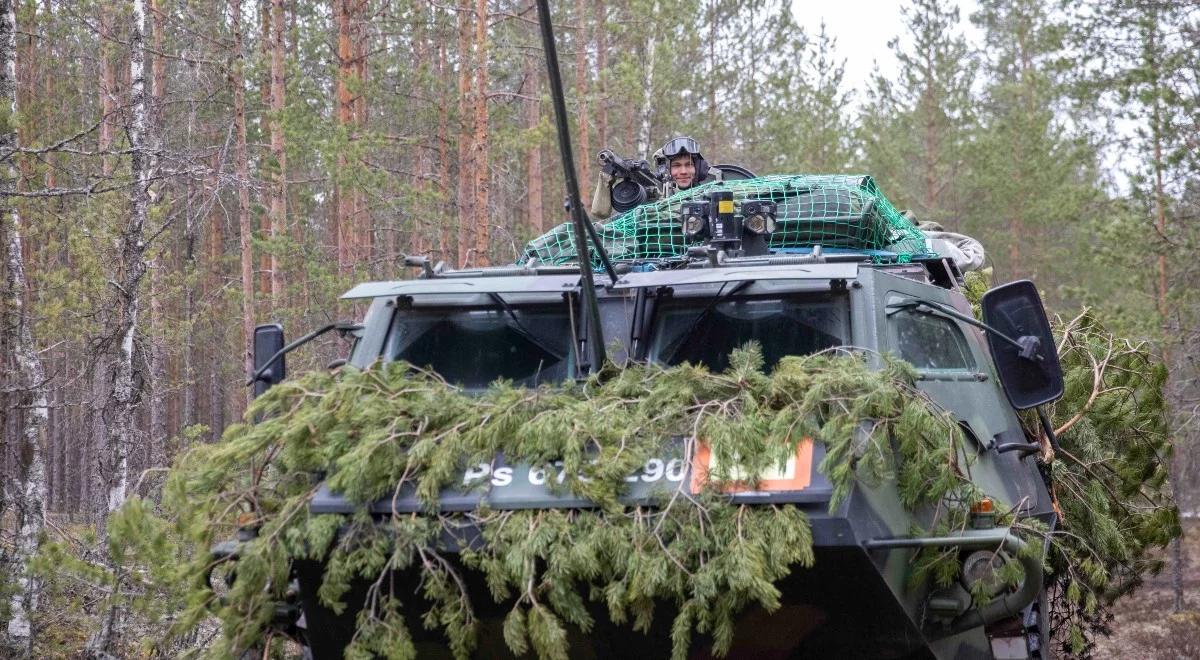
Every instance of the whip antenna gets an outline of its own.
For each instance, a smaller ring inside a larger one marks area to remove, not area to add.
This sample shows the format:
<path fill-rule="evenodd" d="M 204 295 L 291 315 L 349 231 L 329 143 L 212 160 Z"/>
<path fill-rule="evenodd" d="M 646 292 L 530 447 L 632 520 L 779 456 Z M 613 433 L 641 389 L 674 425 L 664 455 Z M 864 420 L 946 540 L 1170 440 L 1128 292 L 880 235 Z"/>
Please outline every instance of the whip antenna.
<path fill-rule="evenodd" d="M 592 239 L 613 282 L 617 279 L 614 271 L 582 206 L 577 177 L 575 172 L 562 83 L 548 4 L 548 0 L 537 0 L 540 28 L 547 65 L 547 70 L 554 108 L 559 147 L 572 219 L 575 249 L 580 264 L 582 296 L 588 317 L 586 341 L 589 345 L 593 368 L 599 369 L 605 361 L 605 353 L 602 330 L 588 245 L 588 236 Z"/>

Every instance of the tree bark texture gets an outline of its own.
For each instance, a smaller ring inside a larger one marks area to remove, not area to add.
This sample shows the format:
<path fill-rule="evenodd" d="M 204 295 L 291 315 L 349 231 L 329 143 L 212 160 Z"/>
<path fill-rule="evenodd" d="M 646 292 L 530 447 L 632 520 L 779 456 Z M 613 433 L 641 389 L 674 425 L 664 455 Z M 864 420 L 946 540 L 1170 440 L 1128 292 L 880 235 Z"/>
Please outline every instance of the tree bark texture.
<path fill-rule="evenodd" d="M 474 246 L 471 225 L 474 215 L 472 211 L 474 202 L 474 177 L 471 120 L 473 115 L 470 101 L 471 91 L 471 70 L 473 59 L 471 47 L 472 19 L 474 12 L 467 0 L 463 0 L 463 4 L 458 7 L 456 19 L 457 26 L 458 64 L 457 80 L 458 100 L 458 160 L 457 201 L 458 212 L 457 263 L 458 267 L 466 267 L 470 264 Z"/>
<path fill-rule="evenodd" d="M 590 94 L 588 68 L 588 50 L 590 39 L 588 3 L 584 0 L 576 0 L 576 16 L 577 26 L 575 35 L 576 49 L 575 57 L 576 91 L 578 107 L 578 138 L 579 150 L 577 158 L 579 171 L 578 175 L 581 186 L 588 186 L 591 180 L 590 169 L 592 154 L 590 139 L 590 118 L 589 99 Z M 603 26 L 598 26 L 597 32 L 601 30 Z"/>
<path fill-rule="evenodd" d="M 25 410 L 10 412 L 16 420 L 15 483 L 6 483 L 4 500 L 11 503 L 16 525 L 11 558 L 16 584 L 9 602 L 10 613 L 7 629 L 9 651 L 15 656 L 28 657 L 32 655 L 35 636 L 33 617 L 37 610 L 40 581 L 29 572 L 30 563 L 37 552 L 46 514 L 46 469 L 43 452 L 49 413 L 45 372 L 34 343 L 25 299 L 27 287 L 21 219 L 13 197 L 0 198 L 0 238 L 5 244 L 6 267 L 5 296 L 9 322 L 1 329 L 16 361 L 16 396 Z M 10 119 L 17 116 L 17 80 L 14 0 L 0 0 L 0 96 L 11 111 Z M 7 152 L 17 146 L 16 126 L 5 122 L 0 133 L 0 150 Z M 15 191 L 18 174 L 11 155 L 6 163 L 0 192 Z"/>
<path fill-rule="evenodd" d="M 276 167 L 270 206 L 270 233 L 273 244 L 271 255 L 271 286 L 272 308 L 277 310 L 283 303 L 284 281 L 278 243 L 286 233 L 287 170 L 285 140 L 282 118 L 285 106 L 284 45 L 285 12 L 283 0 L 271 0 L 270 65 L 270 143 L 272 156 Z"/>
<path fill-rule="evenodd" d="M 488 0 L 476 0 L 475 15 L 475 69 L 474 130 L 473 142 L 474 196 L 473 210 L 475 266 L 490 266 L 490 219 L 489 208 L 490 180 L 489 156 L 488 75 L 488 53 L 487 36 Z"/>
<path fill-rule="evenodd" d="M 354 50 L 352 42 L 351 26 L 354 0 L 335 0 L 337 39 L 336 49 L 338 68 L 336 91 L 336 122 L 348 143 L 353 138 L 355 111 L 355 101 L 352 87 L 355 74 Z M 339 179 L 335 187 L 335 224 L 337 228 L 337 252 L 339 273 L 345 276 L 351 272 L 357 252 L 358 228 L 355 224 L 357 206 L 353 190 L 343 182 L 349 162 L 345 147 L 339 151 L 337 158 Z"/>
<path fill-rule="evenodd" d="M 545 232 L 543 178 L 540 140 L 529 140 L 529 144 L 526 164 L 527 170 L 526 184 L 527 192 L 527 216 L 532 235 L 538 235 Z M 541 71 L 535 57 L 526 56 L 524 76 L 525 84 L 524 94 L 529 97 L 526 101 L 526 127 L 529 132 L 538 130 L 541 123 L 541 84 Z"/>
<path fill-rule="evenodd" d="M 234 153 L 238 207 L 237 213 L 240 232 L 240 249 L 243 337 L 243 353 L 244 373 L 253 374 L 253 344 L 255 321 L 255 290 L 253 248 L 252 238 L 253 228 L 250 212 L 249 181 L 249 166 L 246 141 L 245 90 L 243 41 L 241 25 L 241 0 L 230 0 L 229 4 L 232 23 L 233 47 L 232 61 L 230 65 L 230 81 L 233 88 L 235 145 Z M 244 401 L 249 404 L 250 394 L 247 390 Z"/>
<path fill-rule="evenodd" d="M 129 217 L 118 237 L 118 260 L 112 282 L 115 289 L 110 337 L 111 390 L 104 405 L 105 417 L 109 421 L 106 445 L 102 453 L 101 467 L 107 486 L 105 520 L 125 502 L 128 488 L 130 447 L 138 447 L 139 428 L 134 417 L 138 394 L 134 381 L 134 345 L 141 302 L 140 287 L 147 270 L 145 229 L 149 214 L 153 138 L 148 132 L 145 58 L 147 14 L 145 0 L 133 0 L 133 18 L 129 39 L 130 61 L 129 69 L 130 113 L 126 131 L 129 141 L 131 185 L 129 189 Z M 100 626 L 88 642 L 88 653 L 95 657 L 104 657 L 115 652 L 119 614 L 115 597 L 106 616 L 102 617 Z M 101 524 L 101 548 L 107 544 L 107 526 Z M 119 589 L 119 579 L 113 589 Z"/>
<path fill-rule="evenodd" d="M 439 99 L 437 133 L 437 170 L 438 200 L 449 200 L 450 159 L 449 154 L 449 107 L 450 101 L 443 85 Z M 453 215 L 445 212 L 443 203 L 433 217 L 438 224 L 438 253 L 442 260 L 451 259 L 454 254 Z M 438 80 L 445 82 L 447 71 L 447 56 L 445 43 L 439 40 L 436 69 Z"/>

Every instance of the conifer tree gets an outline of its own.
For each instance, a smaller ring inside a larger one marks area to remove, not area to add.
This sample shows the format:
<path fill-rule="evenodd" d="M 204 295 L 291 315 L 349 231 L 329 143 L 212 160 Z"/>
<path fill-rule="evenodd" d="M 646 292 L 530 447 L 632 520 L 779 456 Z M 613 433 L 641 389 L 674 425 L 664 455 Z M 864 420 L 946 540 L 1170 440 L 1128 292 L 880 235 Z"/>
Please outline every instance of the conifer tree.
<path fill-rule="evenodd" d="M 910 206 L 920 220 L 936 221 L 955 231 L 961 227 L 963 172 L 974 122 L 972 87 L 977 75 L 974 55 L 960 29 L 959 8 L 947 0 L 915 0 L 901 9 L 906 30 L 888 43 L 900 66 L 894 80 L 877 70 L 872 78 L 859 126 L 864 171 L 874 174 L 885 190 L 904 206 Z"/>
<path fill-rule="evenodd" d="M 966 207 L 968 220 L 964 229 L 984 242 L 1002 280 L 1025 278 L 1062 281 L 1062 256 L 1080 245 L 1079 227 L 1089 203 L 1096 198 L 1095 150 L 1078 125 L 1056 110 L 1062 107 L 1065 93 L 1062 75 L 1063 24 L 1051 15 L 1048 8 L 1035 0 L 985 0 L 972 18 L 984 31 L 987 86 L 979 105 L 980 129 L 971 147 Z M 1055 301 L 1057 292 L 1050 290 L 1050 298 Z"/>
<path fill-rule="evenodd" d="M 1195 291 L 1194 255 L 1200 236 L 1191 220 L 1196 217 L 1195 191 L 1200 174 L 1196 145 L 1200 144 L 1200 90 L 1195 49 L 1200 46 L 1196 9 L 1183 4 L 1156 1 L 1133 3 L 1096 0 L 1079 5 L 1071 15 L 1074 40 L 1085 59 L 1075 79 L 1083 102 L 1094 106 L 1098 114 L 1112 118 L 1104 126 L 1113 138 L 1104 145 L 1124 162 L 1133 164 L 1128 172 L 1131 193 L 1104 222 L 1095 223 L 1115 245 L 1107 254 L 1135 275 L 1121 287 L 1115 287 L 1108 308 L 1122 306 L 1142 312 L 1129 320 L 1129 326 L 1156 338 L 1160 350 L 1171 368 L 1169 386 L 1172 430 L 1178 450 L 1172 472 L 1176 485 L 1188 482 L 1196 473 L 1197 428 L 1189 411 L 1196 408 L 1190 385 L 1198 375 L 1191 355 L 1200 326 Z M 1173 546 L 1174 609 L 1178 612 L 1184 608 L 1182 547 L 1178 539 Z M 1195 506 L 1194 496 L 1177 486 L 1177 495 L 1186 505 Z"/>

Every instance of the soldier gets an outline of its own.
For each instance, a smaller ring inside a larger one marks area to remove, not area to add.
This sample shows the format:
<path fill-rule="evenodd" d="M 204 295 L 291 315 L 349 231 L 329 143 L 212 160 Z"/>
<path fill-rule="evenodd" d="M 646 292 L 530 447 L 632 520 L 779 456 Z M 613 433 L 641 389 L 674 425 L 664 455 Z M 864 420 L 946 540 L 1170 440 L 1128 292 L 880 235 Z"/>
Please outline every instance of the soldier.
<path fill-rule="evenodd" d="M 667 141 L 652 157 L 658 177 L 663 183 L 663 189 L 659 191 L 662 197 L 667 197 L 675 193 L 707 182 L 722 180 L 721 172 L 717 169 L 709 166 L 708 162 L 702 155 L 697 141 L 688 136 L 679 136 Z M 601 171 L 590 209 L 593 219 L 602 220 L 609 218 L 613 213 L 611 198 L 613 176 L 607 172 Z"/>

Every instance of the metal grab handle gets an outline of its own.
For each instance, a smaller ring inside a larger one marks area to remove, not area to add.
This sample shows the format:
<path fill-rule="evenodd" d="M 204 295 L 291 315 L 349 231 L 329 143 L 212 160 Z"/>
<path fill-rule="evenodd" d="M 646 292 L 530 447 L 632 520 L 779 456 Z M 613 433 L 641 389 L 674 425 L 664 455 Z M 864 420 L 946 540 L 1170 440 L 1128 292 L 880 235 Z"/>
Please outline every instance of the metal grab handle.
<path fill-rule="evenodd" d="M 960 535 L 939 537 L 879 539 L 866 541 L 862 544 L 868 550 L 937 547 L 956 547 L 966 549 L 1002 548 L 1010 553 L 1020 561 L 1025 570 L 1025 577 L 1017 590 L 980 606 L 971 608 L 950 622 L 949 633 L 955 634 L 1017 615 L 1038 597 L 1043 581 L 1043 570 L 1041 557 L 1030 557 L 1022 553 L 1028 545 L 1005 527 L 988 530 L 964 530 Z"/>

